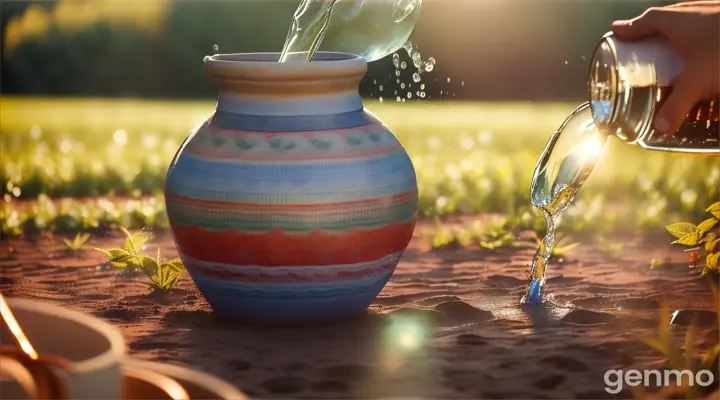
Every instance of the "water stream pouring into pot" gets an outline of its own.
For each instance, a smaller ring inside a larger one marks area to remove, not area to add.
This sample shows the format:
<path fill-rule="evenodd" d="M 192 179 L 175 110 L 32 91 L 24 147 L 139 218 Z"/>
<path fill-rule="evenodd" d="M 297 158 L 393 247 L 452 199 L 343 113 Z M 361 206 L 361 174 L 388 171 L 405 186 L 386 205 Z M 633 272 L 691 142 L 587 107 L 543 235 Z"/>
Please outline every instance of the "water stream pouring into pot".
<path fill-rule="evenodd" d="M 419 16 L 422 0 L 302 0 L 294 15 L 279 62 L 310 62 L 321 45 L 333 51 L 359 55 L 369 62 L 380 59 L 400 49 L 408 40 L 412 34 Z"/>

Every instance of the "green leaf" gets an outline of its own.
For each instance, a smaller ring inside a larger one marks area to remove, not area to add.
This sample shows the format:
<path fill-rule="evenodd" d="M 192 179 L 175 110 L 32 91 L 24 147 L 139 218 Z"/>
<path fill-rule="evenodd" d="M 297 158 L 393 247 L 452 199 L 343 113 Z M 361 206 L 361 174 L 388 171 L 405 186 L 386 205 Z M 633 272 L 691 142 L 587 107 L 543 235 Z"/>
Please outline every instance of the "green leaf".
<path fill-rule="evenodd" d="M 711 230 L 714 226 L 718 224 L 718 220 L 714 218 L 710 218 L 703 221 L 697 226 L 697 230 L 696 231 L 700 237 L 701 236 L 703 235 L 707 232 Z"/>
<path fill-rule="evenodd" d="M 110 257 L 111 261 L 117 261 L 124 260 L 133 256 L 131 254 L 123 249 L 111 249 L 107 251 L 107 253 Z"/>
<path fill-rule="evenodd" d="M 74 249 L 74 242 L 72 242 L 68 239 L 63 239 L 64 244 L 70 249 Z"/>
<path fill-rule="evenodd" d="M 123 249 L 114 249 L 106 250 L 95 248 L 95 250 L 100 251 L 106 254 L 109 258 L 109 262 L 114 266 L 122 268 L 126 267 L 133 263 L 134 259 L 133 255 Z"/>
<path fill-rule="evenodd" d="M 500 246 L 499 245 L 498 241 L 480 241 L 480 246 L 487 249 L 494 249 Z"/>
<path fill-rule="evenodd" d="M 163 264 L 166 266 L 175 270 L 180 271 L 184 271 L 185 269 L 184 265 L 180 259 L 174 259 Z"/>
<path fill-rule="evenodd" d="M 707 255 L 706 258 L 706 267 L 711 270 L 717 270 L 720 260 L 720 252 L 716 253 L 712 253 Z"/>
<path fill-rule="evenodd" d="M 90 234 L 86 233 L 78 233 L 75 237 L 72 243 L 73 249 L 79 249 L 86 243 L 90 236 Z"/>
<path fill-rule="evenodd" d="M 182 271 L 180 271 L 170 266 L 166 263 L 161 265 L 157 268 L 152 276 L 149 276 L 151 280 L 153 286 L 161 290 L 170 290 L 177 282 L 182 275 Z"/>
<path fill-rule="evenodd" d="M 706 209 L 706 212 L 720 212 L 720 201 L 717 202 L 712 204 Z"/>
<path fill-rule="evenodd" d="M 695 246 L 699 243 L 700 239 L 699 235 L 695 232 L 692 233 L 682 237 L 679 239 L 672 242 L 672 244 L 679 244 L 689 246 Z"/>
<path fill-rule="evenodd" d="M 714 250 L 720 242 L 720 238 L 716 238 L 716 234 L 711 234 L 706 237 L 705 247 L 704 245 L 704 247 L 705 251 L 709 253 L 710 252 L 714 251 Z"/>
<path fill-rule="evenodd" d="M 720 219 L 720 202 L 716 202 L 707 208 L 706 211 L 707 212 L 711 213 L 715 218 Z"/>
<path fill-rule="evenodd" d="M 148 277 L 150 277 L 156 273 L 158 269 L 158 264 L 156 260 L 151 257 L 145 256 L 140 255 L 135 257 L 139 260 L 139 266 Z"/>
<path fill-rule="evenodd" d="M 668 225 L 665 227 L 668 232 L 677 238 L 682 238 L 686 236 L 696 232 L 697 226 L 691 223 L 685 222 L 679 222 L 681 223 L 676 223 Z"/>
<path fill-rule="evenodd" d="M 150 240 L 154 236 L 149 232 L 145 232 L 141 231 L 137 232 L 126 239 L 124 246 L 125 250 L 132 254 L 138 254 L 142 249 L 146 242 Z"/>
<path fill-rule="evenodd" d="M 125 235 L 127 239 L 132 237 L 132 235 L 126 228 L 121 226 L 120 229 Z"/>

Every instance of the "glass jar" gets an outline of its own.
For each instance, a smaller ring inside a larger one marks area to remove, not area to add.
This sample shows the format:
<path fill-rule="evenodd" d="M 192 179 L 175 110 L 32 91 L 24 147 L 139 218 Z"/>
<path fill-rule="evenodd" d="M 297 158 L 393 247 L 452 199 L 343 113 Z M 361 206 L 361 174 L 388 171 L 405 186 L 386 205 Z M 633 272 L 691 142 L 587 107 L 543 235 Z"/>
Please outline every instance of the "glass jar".
<path fill-rule="evenodd" d="M 690 112 L 680 128 L 676 132 L 665 134 L 653 129 L 653 118 L 672 91 L 672 82 L 684 68 L 684 61 L 664 40 L 656 39 L 634 42 L 624 42 L 617 40 L 611 32 L 604 35 L 592 56 L 588 81 L 589 98 L 594 121 L 600 127 L 624 141 L 652 150 L 720 156 L 720 125 L 719 116 L 720 98 L 699 102 Z"/>

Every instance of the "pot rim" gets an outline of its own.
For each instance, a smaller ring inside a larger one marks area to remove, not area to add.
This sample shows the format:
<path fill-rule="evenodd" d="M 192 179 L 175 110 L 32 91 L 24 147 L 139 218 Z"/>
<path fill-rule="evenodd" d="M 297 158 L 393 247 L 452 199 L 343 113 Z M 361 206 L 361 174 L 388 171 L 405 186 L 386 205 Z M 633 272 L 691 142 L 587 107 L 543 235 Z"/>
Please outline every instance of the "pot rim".
<path fill-rule="evenodd" d="M 282 63 L 278 62 L 281 52 L 234 53 L 218 54 L 204 58 L 204 64 L 205 72 L 208 77 L 219 80 L 272 81 L 326 81 L 332 79 L 361 79 L 367 71 L 367 63 L 362 57 L 350 53 L 318 51 L 313 62 L 290 62 Z"/>

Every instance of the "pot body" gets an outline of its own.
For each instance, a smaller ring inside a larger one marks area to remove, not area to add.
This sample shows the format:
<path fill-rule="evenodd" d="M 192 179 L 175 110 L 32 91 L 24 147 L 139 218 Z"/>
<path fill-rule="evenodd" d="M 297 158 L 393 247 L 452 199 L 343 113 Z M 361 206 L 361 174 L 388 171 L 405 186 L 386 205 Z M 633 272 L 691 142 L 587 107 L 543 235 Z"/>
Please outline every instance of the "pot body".
<path fill-rule="evenodd" d="M 349 54 L 321 52 L 313 63 L 277 63 L 278 53 L 219 55 L 205 60 L 206 74 L 220 83 L 220 95 L 216 111 L 186 139 L 169 167 L 165 190 L 166 208 L 177 250 L 192 279 L 217 314 L 246 319 L 272 321 L 304 321 L 340 318 L 364 312 L 388 281 L 414 233 L 418 206 L 416 174 L 408 155 L 393 133 L 363 107 L 357 88 L 366 71 L 365 60 Z"/>

